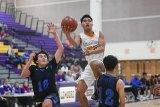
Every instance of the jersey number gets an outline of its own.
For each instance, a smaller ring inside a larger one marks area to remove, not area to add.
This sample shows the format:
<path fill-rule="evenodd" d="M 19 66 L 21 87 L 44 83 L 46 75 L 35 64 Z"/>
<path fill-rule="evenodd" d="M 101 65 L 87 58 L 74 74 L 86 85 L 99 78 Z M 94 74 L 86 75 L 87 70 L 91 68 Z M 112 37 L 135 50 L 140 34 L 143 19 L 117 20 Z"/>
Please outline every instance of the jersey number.
<path fill-rule="evenodd" d="M 105 92 L 106 97 L 105 102 L 106 105 L 112 106 L 114 102 L 113 98 L 114 94 L 112 90 L 113 89 L 107 89 Z M 99 101 L 102 105 L 102 98 L 101 100 L 102 96 L 102 87 L 100 87 L 98 88 L 99 96 Z"/>
<path fill-rule="evenodd" d="M 48 79 L 41 81 L 38 82 L 38 88 L 39 92 L 43 92 L 41 91 L 48 89 L 48 85 L 49 85 Z"/>

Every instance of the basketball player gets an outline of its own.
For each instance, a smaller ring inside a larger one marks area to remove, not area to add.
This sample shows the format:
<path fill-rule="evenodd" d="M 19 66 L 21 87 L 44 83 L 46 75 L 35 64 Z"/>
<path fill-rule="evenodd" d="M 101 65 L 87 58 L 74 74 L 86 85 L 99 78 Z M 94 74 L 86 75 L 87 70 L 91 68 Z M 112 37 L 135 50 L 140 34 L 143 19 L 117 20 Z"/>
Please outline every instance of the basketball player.
<path fill-rule="evenodd" d="M 34 94 L 34 99 L 36 103 L 36 107 L 59 107 L 59 98 L 58 93 L 55 82 L 55 75 L 57 66 L 60 60 L 64 49 L 63 50 L 63 46 L 59 38 L 54 25 L 51 22 L 49 25 L 48 23 L 49 32 L 52 33 L 57 44 L 58 49 L 57 50 L 52 60 L 50 61 L 48 61 L 48 55 L 45 51 L 41 51 L 35 54 L 36 53 L 31 53 L 29 60 L 25 66 L 24 67 L 22 71 L 21 76 L 24 78 L 30 76 L 32 81 L 33 88 Z M 33 60 L 36 65 L 31 65 L 31 64 Z"/>
<path fill-rule="evenodd" d="M 124 84 L 122 80 L 121 79 L 117 79 L 114 75 L 114 73 L 116 70 L 117 65 L 118 63 L 118 59 L 115 57 L 111 55 L 109 55 L 105 57 L 104 56 L 103 63 L 106 69 L 106 74 L 102 74 L 98 79 L 97 84 L 98 89 L 98 93 L 99 107 L 125 107 L 125 99 L 124 88 Z"/>
<path fill-rule="evenodd" d="M 75 41 L 71 36 L 70 34 L 71 32 L 71 28 L 65 26 L 61 26 L 63 27 L 63 31 L 65 34 L 67 38 L 74 47 L 79 47 L 77 46 L 81 45 L 82 49 L 83 50 L 87 61 L 88 61 L 88 65 L 86 66 L 84 71 L 81 73 L 81 77 L 77 79 L 78 85 L 77 83 L 77 88 L 76 92 L 80 102 L 82 106 L 83 107 L 89 107 L 89 104 L 86 96 L 85 95 L 85 91 L 86 91 L 88 87 L 92 85 L 95 79 L 93 72 L 90 67 L 89 64 L 93 59 L 98 59 L 102 61 L 105 48 L 105 41 L 104 34 L 100 31 L 94 31 L 92 30 L 93 22 L 91 16 L 86 14 L 81 19 L 81 26 L 82 26 L 84 31 L 79 35 L 75 37 Z"/>

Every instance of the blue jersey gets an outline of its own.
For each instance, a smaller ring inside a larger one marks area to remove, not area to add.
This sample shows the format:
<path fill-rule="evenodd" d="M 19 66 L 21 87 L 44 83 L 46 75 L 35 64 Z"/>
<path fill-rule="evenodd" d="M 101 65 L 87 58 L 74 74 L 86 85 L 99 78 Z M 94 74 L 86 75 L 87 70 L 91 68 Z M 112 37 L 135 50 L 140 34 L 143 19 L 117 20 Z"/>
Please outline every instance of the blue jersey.
<path fill-rule="evenodd" d="M 48 64 L 45 68 L 39 68 L 39 67 L 35 65 L 31 65 L 29 69 L 31 73 L 30 77 L 31 77 L 33 88 L 34 93 L 34 97 L 35 101 L 42 101 L 46 98 L 45 97 L 53 93 L 58 93 L 57 90 L 55 82 L 55 75 L 57 67 L 57 64 L 55 58 L 53 58 Z"/>
<path fill-rule="evenodd" d="M 98 92 L 99 107 L 119 107 L 119 95 L 117 91 L 116 86 L 118 79 L 115 77 L 111 75 L 107 74 L 104 74 L 100 76 L 97 82 Z"/>

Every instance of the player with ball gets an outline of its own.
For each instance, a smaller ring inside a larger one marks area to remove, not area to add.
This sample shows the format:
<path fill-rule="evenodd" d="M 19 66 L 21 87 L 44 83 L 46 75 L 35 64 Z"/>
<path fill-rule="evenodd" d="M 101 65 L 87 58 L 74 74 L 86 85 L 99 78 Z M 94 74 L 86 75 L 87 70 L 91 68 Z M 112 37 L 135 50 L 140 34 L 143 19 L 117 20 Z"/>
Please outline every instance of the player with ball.
<path fill-rule="evenodd" d="M 92 60 L 97 59 L 102 61 L 103 59 L 104 52 L 105 48 L 105 41 L 104 34 L 100 31 L 93 31 L 92 27 L 93 25 L 93 21 L 91 16 L 87 14 L 83 16 L 80 21 L 81 21 L 81 25 L 84 31 L 75 37 L 75 39 L 72 38 L 71 35 L 70 35 L 73 30 L 72 26 L 71 28 L 72 23 L 68 24 L 71 26 L 67 26 L 64 24 L 60 24 L 62 25 L 62 29 L 65 34 L 67 38 L 74 47 L 78 47 L 80 44 L 82 49 L 83 50 L 87 61 L 88 61 L 88 65 L 86 66 L 84 71 L 81 74 L 80 78 L 77 79 L 77 88 L 76 92 L 80 102 L 82 106 L 83 107 L 89 107 L 89 105 L 86 95 L 85 97 L 85 92 L 89 86 L 90 87 L 94 82 L 95 78 L 94 74 L 95 74 L 91 69 L 90 65 L 89 65 Z M 76 24 L 72 21 L 74 24 L 74 25 Z M 71 19 L 70 20 L 71 22 Z"/>

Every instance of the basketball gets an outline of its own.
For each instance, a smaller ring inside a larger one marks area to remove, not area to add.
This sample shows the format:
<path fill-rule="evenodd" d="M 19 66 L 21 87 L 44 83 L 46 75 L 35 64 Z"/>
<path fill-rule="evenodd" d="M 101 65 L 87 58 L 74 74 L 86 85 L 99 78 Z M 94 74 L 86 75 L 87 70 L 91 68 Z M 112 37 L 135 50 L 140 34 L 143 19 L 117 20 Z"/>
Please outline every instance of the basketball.
<path fill-rule="evenodd" d="M 105 72 L 105 68 L 103 62 L 99 60 L 94 60 L 90 62 L 90 66 L 92 70 L 95 77 L 97 78 L 102 74 L 100 73 Z"/>
<path fill-rule="evenodd" d="M 66 26 L 64 27 L 68 27 L 71 28 L 71 32 L 75 31 L 77 27 L 78 24 L 76 20 L 71 16 L 67 16 L 63 18 L 61 23 L 61 27 Z M 62 28 L 62 29 L 63 29 L 64 28 Z"/>

